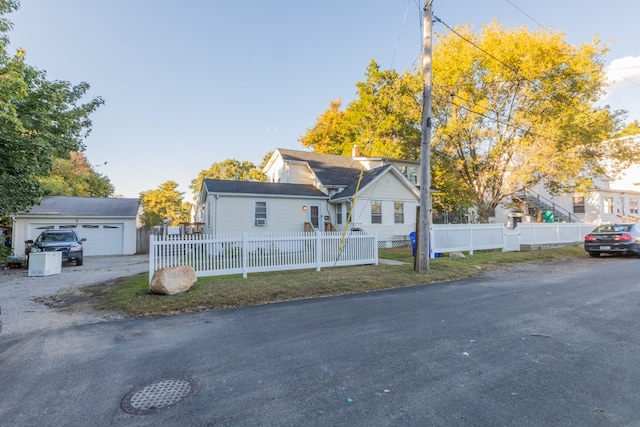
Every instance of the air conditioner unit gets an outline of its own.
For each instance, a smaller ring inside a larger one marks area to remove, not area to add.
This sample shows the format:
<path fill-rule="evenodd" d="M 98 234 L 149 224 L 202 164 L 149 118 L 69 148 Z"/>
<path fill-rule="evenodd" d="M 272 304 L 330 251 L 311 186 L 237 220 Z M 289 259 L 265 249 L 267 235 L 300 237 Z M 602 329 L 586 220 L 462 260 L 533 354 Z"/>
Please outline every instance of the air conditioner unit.
<path fill-rule="evenodd" d="M 265 226 L 266 224 L 266 219 L 262 218 L 259 218 L 255 219 L 255 225 L 258 226 Z"/>

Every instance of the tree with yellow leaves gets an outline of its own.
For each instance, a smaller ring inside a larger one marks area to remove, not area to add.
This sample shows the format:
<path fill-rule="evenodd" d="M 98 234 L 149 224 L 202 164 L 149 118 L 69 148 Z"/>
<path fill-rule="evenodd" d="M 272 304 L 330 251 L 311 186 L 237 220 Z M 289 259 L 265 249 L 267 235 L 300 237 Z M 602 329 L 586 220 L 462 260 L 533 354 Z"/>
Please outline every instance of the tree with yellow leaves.
<path fill-rule="evenodd" d="M 433 207 L 449 210 L 473 206 L 479 222 L 486 222 L 496 207 L 521 191 L 542 183 L 553 193 L 586 190 L 595 176 L 618 171 L 639 160 L 638 146 L 629 139 L 621 138 L 603 143 L 620 131 L 625 112 L 595 106 L 607 85 L 603 60 L 607 49 L 599 39 L 576 46 L 567 43 L 563 33 L 542 28 L 534 30 L 524 27 L 509 29 L 495 21 L 484 25 L 477 33 L 468 24 L 437 35 L 433 50 L 432 133 L 431 149 L 432 184 L 442 190 Z M 358 83 L 358 97 L 343 109 L 340 101 L 334 101 L 300 140 L 306 146 L 320 152 L 348 155 L 354 144 L 360 146 L 363 155 L 418 159 L 420 155 L 422 88 L 420 71 L 400 73 L 394 70 L 381 70 L 373 61 L 367 69 L 365 82 Z"/>

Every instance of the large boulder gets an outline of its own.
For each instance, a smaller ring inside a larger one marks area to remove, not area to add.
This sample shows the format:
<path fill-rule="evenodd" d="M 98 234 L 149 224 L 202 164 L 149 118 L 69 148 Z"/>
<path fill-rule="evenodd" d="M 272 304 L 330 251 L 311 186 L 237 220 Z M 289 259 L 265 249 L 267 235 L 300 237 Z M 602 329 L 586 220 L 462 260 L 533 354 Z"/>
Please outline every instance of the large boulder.
<path fill-rule="evenodd" d="M 192 266 L 188 265 L 181 265 L 183 266 L 170 267 L 161 269 L 154 272 L 152 279 L 149 285 L 149 293 L 153 294 L 172 295 L 180 293 L 187 292 L 197 280 L 195 272 Z"/>
<path fill-rule="evenodd" d="M 449 257 L 452 258 L 462 259 L 466 258 L 464 254 L 461 252 L 453 252 L 449 254 Z"/>

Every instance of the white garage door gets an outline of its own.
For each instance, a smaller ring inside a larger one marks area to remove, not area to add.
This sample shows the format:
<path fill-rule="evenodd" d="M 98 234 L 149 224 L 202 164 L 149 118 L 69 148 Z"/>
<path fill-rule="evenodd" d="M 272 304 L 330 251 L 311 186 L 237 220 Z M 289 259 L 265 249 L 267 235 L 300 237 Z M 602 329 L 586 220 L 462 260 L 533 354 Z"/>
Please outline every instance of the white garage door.
<path fill-rule="evenodd" d="M 124 224 L 120 223 L 110 224 L 33 224 L 29 224 L 29 238 L 34 239 L 45 229 L 72 229 L 82 238 L 87 239 L 83 244 L 84 255 L 90 256 L 99 255 L 123 255 L 124 240 Z"/>
<path fill-rule="evenodd" d="M 89 256 L 96 255 L 123 255 L 123 224 L 81 224 L 78 231 L 79 236 L 87 240 L 83 242 L 84 254 Z"/>

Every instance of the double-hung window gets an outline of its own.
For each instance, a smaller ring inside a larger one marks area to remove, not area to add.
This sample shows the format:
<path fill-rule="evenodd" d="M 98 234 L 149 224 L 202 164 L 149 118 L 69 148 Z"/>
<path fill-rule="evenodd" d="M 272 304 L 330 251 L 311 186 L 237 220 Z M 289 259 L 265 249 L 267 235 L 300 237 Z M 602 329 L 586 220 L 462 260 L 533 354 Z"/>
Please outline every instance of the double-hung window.
<path fill-rule="evenodd" d="M 266 201 L 254 201 L 254 225 L 262 227 L 268 225 L 268 207 Z"/>
<path fill-rule="evenodd" d="M 613 214 L 613 209 L 614 204 L 613 201 L 613 197 L 605 197 L 604 200 L 604 213 L 607 214 Z"/>
<path fill-rule="evenodd" d="M 397 224 L 403 224 L 404 222 L 404 203 L 402 202 L 394 202 L 394 223 Z"/>
<path fill-rule="evenodd" d="M 574 195 L 573 198 L 573 213 L 585 213 L 585 207 L 584 196 L 580 195 Z"/>
<path fill-rule="evenodd" d="M 374 224 L 381 224 L 382 222 L 382 205 L 381 201 L 371 201 L 371 223 Z"/>
<path fill-rule="evenodd" d="M 340 203 L 336 205 L 336 224 L 339 225 L 343 224 L 342 213 L 342 203 Z"/>

